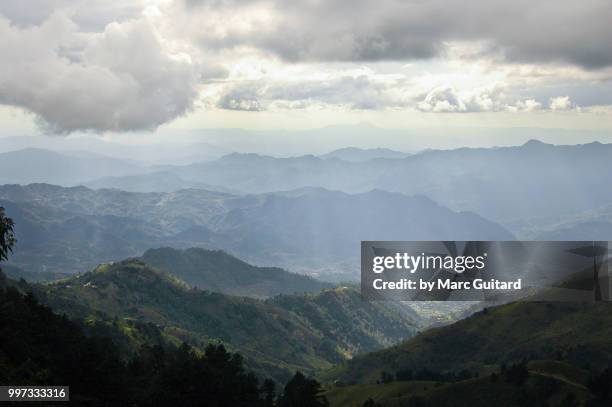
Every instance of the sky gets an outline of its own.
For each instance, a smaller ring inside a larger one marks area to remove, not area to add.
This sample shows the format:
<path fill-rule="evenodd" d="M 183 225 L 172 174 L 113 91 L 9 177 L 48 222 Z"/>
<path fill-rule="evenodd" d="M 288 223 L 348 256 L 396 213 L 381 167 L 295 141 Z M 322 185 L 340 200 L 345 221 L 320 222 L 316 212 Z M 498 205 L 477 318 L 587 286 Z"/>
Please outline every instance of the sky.
<path fill-rule="evenodd" d="M 0 3 L 0 136 L 19 134 L 41 134 L 53 136 L 86 135 L 120 138 L 172 135 L 178 131 L 212 128 L 241 128 L 249 130 L 297 130 L 361 123 L 388 129 L 438 129 L 532 128 L 561 129 L 611 135 L 612 122 L 612 3 L 608 0 L 467 0 L 463 1 L 419 0 L 5 0 Z"/>

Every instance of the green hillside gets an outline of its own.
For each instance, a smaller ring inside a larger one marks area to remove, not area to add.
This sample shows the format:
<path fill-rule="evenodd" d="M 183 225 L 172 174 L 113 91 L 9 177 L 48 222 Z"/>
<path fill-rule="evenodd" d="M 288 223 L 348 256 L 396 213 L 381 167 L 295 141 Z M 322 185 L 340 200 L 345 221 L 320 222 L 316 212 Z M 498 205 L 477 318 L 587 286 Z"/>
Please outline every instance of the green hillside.
<path fill-rule="evenodd" d="M 552 361 L 534 361 L 527 364 L 521 364 L 503 367 L 499 370 L 483 375 L 473 377 L 436 380 L 410 380 L 392 381 L 384 383 L 328 386 L 326 396 L 330 402 L 331 407 L 362 407 L 368 398 L 382 407 L 469 406 L 479 407 L 498 406 L 573 406 L 586 405 L 594 407 L 604 406 L 607 400 L 599 398 L 592 384 L 593 373 L 564 362 Z"/>
<path fill-rule="evenodd" d="M 267 301 L 268 304 L 281 307 L 294 313 L 307 320 L 310 326 L 323 334 L 324 338 L 335 338 L 343 354 L 349 358 L 373 348 L 392 345 L 405 335 L 407 319 L 411 321 L 420 321 L 418 314 L 408 306 L 389 304 L 363 301 L 355 288 L 341 287 L 333 290 L 325 290 L 321 292 L 304 296 L 277 296 Z"/>
<path fill-rule="evenodd" d="M 184 344 L 178 347 L 143 346 L 131 354 L 125 354 L 117 347 L 111 330 L 86 334 L 79 325 L 41 305 L 33 295 L 23 293 L 23 289 L 31 289 L 25 283 L 8 280 L 0 271 L 0 372 L 0 385 L 41 386 L 70 385 L 70 401 L 50 404 L 45 402 L 38 405 L 58 405 L 99 407 L 122 406 L 166 406 L 170 405 L 193 406 L 230 406 L 272 407 L 274 386 L 260 380 L 245 369 L 241 355 L 229 353 L 222 345 L 210 345 L 201 351 L 196 351 Z"/>
<path fill-rule="evenodd" d="M 129 320 L 154 324 L 169 338 L 177 343 L 184 341 L 202 349 L 211 341 L 222 341 L 231 349 L 239 350 L 247 359 L 248 366 L 259 373 L 282 380 L 298 369 L 308 372 L 328 368 L 359 351 L 365 352 L 381 348 L 391 342 L 398 342 L 412 335 L 417 330 L 410 315 L 385 310 L 381 304 L 363 308 L 358 291 L 345 289 L 327 291 L 321 296 L 298 296 L 266 301 L 197 290 L 171 275 L 150 267 L 138 260 L 128 260 L 117 263 L 101 265 L 94 270 L 59 282 L 37 287 L 37 295 L 58 312 L 80 319 L 110 319 Z M 354 319 L 348 324 L 342 320 L 349 314 L 362 319 Z M 311 306 L 318 298 L 335 299 Z"/>
<path fill-rule="evenodd" d="M 612 363 L 612 305 L 605 303 L 546 303 L 522 302 L 508 304 L 482 311 L 466 319 L 444 327 L 429 330 L 407 341 L 384 350 L 357 357 L 326 373 L 325 377 L 329 380 L 337 379 L 349 383 L 373 383 L 379 378 L 382 371 L 392 373 L 409 370 L 417 370 L 425 367 L 436 372 L 456 372 L 465 369 L 475 373 L 485 373 L 503 363 L 511 363 L 523 360 L 561 360 L 580 366 L 588 366 L 592 368 L 604 368 Z"/>
<path fill-rule="evenodd" d="M 276 267 L 259 267 L 253 266 L 221 250 L 207 250 L 199 248 L 193 248 L 185 250 L 179 250 L 171 248 L 161 248 L 146 251 L 141 258 L 145 263 L 159 269 L 172 274 L 194 287 L 228 294 L 263 298 L 281 294 L 312 292 L 331 287 L 331 284 L 324 283 L 307 276 L 292 273 Z"/>
<path fill-rule="evenodd" d="M 466 319 L 444 327 L 428 330 L 396 346 L 356 357 L 325 372 L 320 377 L 328 383 L 328 397 L 332 406 L 360 406 L 369 398 L 383 406 L 524 406 L 537 405 L 547 406 L 609 405 L 612 382 L 612 306 L 608 303 L 559 303 L 519 302 L 486 309 Z M 431 383 L 422 387 L 415 385 L 426 380 Z"/>

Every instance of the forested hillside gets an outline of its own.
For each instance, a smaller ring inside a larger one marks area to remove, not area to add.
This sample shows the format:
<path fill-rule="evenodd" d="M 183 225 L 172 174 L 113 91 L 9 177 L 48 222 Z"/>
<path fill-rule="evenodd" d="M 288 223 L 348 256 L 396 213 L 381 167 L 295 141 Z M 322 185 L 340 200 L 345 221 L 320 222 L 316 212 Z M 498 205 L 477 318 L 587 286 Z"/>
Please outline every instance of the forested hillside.
<path fill-rule="evenodd" d="M 521 302 L 486 309 L 466 319 L 444 327 L 431 329 L 393 347 L 357 357 L 330 370 L 321 376 L 327 381 L 341 385 L 331 387 L 329 395 L 332 405 L 360 405 L 370 396 L 386 406 L 395 406 L 402 402 L 409 406 L 498 405 L 520 406 L 529 404 L 531 399 L 556 405 L 573 406 L 588 402 L 593 406 L 608 405 L 610 393 L 604 390 L 612 385 L 612 306 L 606 302 L 592 303 L 555 303 Z M 354 404 L 344 404 L 348 399 Z"/>
<path fill-rule="evenodd" d="M 417 331 L 417 320 L 410 310 L 403 312 L 388 308 L 383 303 L 361 303 L 359 292 L 353 289 L 336 289 L 317 295 L 284 296 L 278 299 L 263 301 L 195 289 L 170 274 L 152 268 L 138 260 L 128 260 L 117 263 L 101 265 L 93 271 L 51 284 L 35 286 L 35 293 L 56 311 L 80 320 L 106 320 L 113 319 L 151 323 L 158 327 L 166 339 L 177 344 L 183 341 L 203 349 L 212 341 L 221 341 L 231 349 L 240 351 L 247 359 L 247 365 L 260 374 L 284 380 L 297 369 L 309 372 L 329 367 L 358 353 L 370 351 L 406 339 Z"/>
<path fill-rule="evenodd" d="M 197 351 L 184 344 L 180 347 L 142 346 L 133 354 L 124 354 L 109 337 L 110 330 L 98 331 L 96 335 L 85 335 L 81 327 L 65 318 L 54 313 L 48 307 L 39 304 L 33 294 L 25 294 L 7 282 L 0 271 L 0 335 L 3 339 L 0 348 L 0 385 L 70 385 L 70 402 L 61 404 L 80 406 L 162 406 L 175 405 L 190 406 L 203 405 L 220 407 L 230 405 L 258 407 L 271 407 L 276 399 L 275 385 L 271 382 L 260 380 L 244 368 L 242 356 L 230 353 L 221 345 L 211 344 L 201 351 Z"/>

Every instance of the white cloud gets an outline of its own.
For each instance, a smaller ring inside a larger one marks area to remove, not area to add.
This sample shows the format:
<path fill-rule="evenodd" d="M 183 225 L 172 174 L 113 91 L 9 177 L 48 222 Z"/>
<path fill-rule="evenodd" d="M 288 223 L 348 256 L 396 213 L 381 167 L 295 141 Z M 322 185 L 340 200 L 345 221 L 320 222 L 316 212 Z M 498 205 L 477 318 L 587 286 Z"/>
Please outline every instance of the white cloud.
<path fill-rule="evenodd" d="M 509 106 L 509 110 L 513 111 L 526 112 L 533 112 L 538 111 L 542 109 L 542 104 L 534 99 L 527 99 L 522 101 L 518 101 L 514 106 Z"/>
<path fill-rule="evenodd" d="M 219 108 L 233 110 L 287 110 L 316 108 L 352 110 L 382 110 L 388 108 L 404 108 L 413 104 L 414 90 L 408 89 L 405 76 L 394 74 L 381 74 L 369 69 L 337 69 L 310 67 L 283 66 L 272 68 L 269 64 L 265 67 L 253 63 L 250 68 L 242 65 L 231 72 L 228 79 L 222 84 L 211 85 L 206 97 L 208 105 L 215 105 Z M 266 71 L 266 75 L 261 75 L 260 71 Z M 217 90 L 211 91 L 215 86 Z"/>
<path fill-rule="evenodd" d="M 417 104 L 417 108 L 422 111 L 439 113 L 444 112 L 464 112 L 468 110 L 465 104 L 452 88 L 437 88 L 432 90 L 428 93 L 423 101 Z"/>
<path fill-rule="evenodd" d="M 569 96 L 559 96 L 557 97 L 551 97 L 549 101 L 549 106 L 550 110 L 555 111 L 566 111 L 579 108 L 573 104 Z"/>
<path fill-rule="evenodd" d="M 541 109 L 542 104 L 532 99 L 518 100 L 512 101 L 505 91 L 506 86 L 502 84 L 497 83 L 491 86 L 478 89 L 459 92 L 451 87 L 440 87 L 432 89 L 421 102 L 417 103 L 417 109 L 424 112 L 443 113 L 465 113 L 488 112 L 499 112 L 503 111 L 516 112 L 533 112 Z"/>
<path fill-rule="evenodd" d="M 123 131 L 154 128 L 183 114 L 190 109 L 197 94 L 198 68 L 187 57 L 170 53 L 163 47 L 151 26 L 143 19 L 108 24 L 102 33 L 81 32 L 76 23 L 64 13 L 56 12 L 41 24 L 22 27 L 11 24 L 6 18 L 0 18 L 0 103 L 21 107 L 35 114 L 40 122 L 49 130 L 55 132 L 88 131 Z"/>

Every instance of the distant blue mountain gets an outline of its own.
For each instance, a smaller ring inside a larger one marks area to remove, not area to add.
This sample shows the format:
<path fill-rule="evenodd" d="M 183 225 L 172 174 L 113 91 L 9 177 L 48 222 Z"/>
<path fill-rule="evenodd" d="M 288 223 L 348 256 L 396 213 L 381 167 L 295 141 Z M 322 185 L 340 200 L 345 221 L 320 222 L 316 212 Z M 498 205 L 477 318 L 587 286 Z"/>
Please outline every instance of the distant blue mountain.
<path fill-rule="evenodd" d="M 179 248 L 200 247 L 225 250 L 255 264 L 281 266 L 313 273 L 320 268 L 332 268 L 339 262 L 357 265 L 361 240 L 395 239 L 400 240 L 510 240 L 514 236 L 501 226 L 470 212 L 455 212 L 423 196 L 414 197 L 377 190 L 359 194 L 348 194 L 315 187 L 285 192 L 242 196 L 196 189 L 183 190 L 170 193 L 135 193 L 109 189 L 93 190 L 83 187 L 66 188 L 44 184 L 33 184 L 26 186 L 10 185 L 0 186 L 0 203 L 16 221 L 16 231 L 19 242 L 11 262 L 27 271 L 80 272 L 102 262 L 140 255 L 147 249 L 165 246 Z M 354 279 L 357 275 L 357 267 L 352 267 L 347 275 Z"/>

